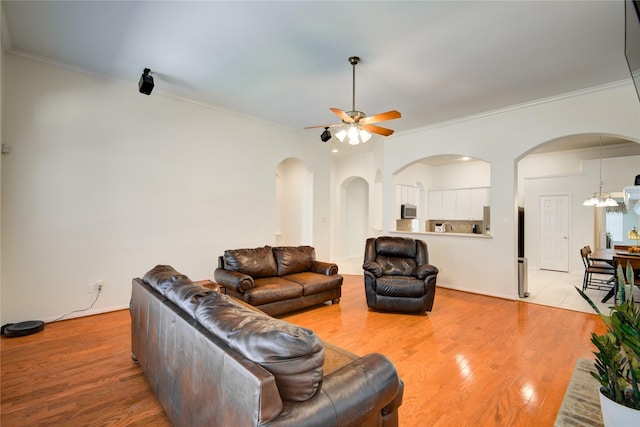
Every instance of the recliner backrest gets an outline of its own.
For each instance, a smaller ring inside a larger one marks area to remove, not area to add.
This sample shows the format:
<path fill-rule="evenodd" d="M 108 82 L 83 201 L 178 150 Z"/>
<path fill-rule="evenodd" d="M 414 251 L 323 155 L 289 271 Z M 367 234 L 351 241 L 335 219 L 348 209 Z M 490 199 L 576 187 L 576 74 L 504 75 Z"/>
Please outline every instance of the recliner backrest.
<path fill-rule="evenodd" d="M 426 243 L 420 240 L 398 237 L 383 236 L 383 237 L 367 239 L 364 262 L 373 261 L 379 264 L 382 270 L 382 275 L 403 276 L 410 276 L 415 275 L 416 269 L 419 265 L 428 264 L 428 253 Z"/>

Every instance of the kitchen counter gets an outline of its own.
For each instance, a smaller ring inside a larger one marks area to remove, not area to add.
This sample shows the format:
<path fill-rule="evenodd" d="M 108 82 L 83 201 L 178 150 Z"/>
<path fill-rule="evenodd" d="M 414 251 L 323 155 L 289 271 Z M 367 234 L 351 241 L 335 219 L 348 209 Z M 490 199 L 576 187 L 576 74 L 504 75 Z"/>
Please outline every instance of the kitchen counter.
<path fill-rule="evenodd" d="M 487 239 L 493 237 L 489 235 L 468 233 L 444 232 L 422 232 L 400 231 L 390 231 L 389 234 L 405 234 L 428 235 L 434 235 L 448 237 L 461 237 L 476 238 Z"/>

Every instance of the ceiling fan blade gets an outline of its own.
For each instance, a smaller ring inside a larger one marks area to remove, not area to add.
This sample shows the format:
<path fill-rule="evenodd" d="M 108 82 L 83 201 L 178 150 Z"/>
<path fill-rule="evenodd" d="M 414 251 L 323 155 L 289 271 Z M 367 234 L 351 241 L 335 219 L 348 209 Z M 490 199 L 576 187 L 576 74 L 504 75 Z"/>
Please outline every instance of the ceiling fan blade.
<path fill-rule="evenodd" d="M 342 110 L 335 108 L 330 108 L 330 110 L 344 121 L 344 122 L 349 123 L 353 123 L 354 121 L 352 117 Z"/>
<path fill-rule="evenodd" d="M 401 117 L 401 113 L 395 110 L 393 110 L 382 113 L 371 116 L 365 117 L 359 120 L 359 124 L 365 125 L 390 120 L 397 119 Z"/>
<path fill-rule="evenodd" d="M 328 125 L 323 125 L 309 126 L 304 128 L 304 129 L 321 128 L 327 128 L 340 126 L 344 126 L 344 124 L 332 124 Z"/>
<path fill-rule="evenodd" d="M 362 125 L 361 128 L 369 132 L 384 136 L 389 136 L 393 134 L 394 130 L 389 129 L 374 125 Z"/>

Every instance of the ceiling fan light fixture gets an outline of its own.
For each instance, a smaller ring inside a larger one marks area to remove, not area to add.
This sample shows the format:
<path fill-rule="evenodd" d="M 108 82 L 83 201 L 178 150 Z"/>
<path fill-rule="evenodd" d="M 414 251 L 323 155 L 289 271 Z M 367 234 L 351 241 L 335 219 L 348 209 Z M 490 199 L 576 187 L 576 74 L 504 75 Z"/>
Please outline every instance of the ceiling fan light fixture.
<path fill-rule="evenodd" d="M 356 145 L 367 142 L 371 138 L 372 134 L 362 129 L 357 126 L 352 124 L 346 130 L 344 129 L 336 133 L 336 137 L 343 143 L 346 138 L 349 145 Z"/>
<path fill-rule="evenodd" d="M 360 143 L 359 133 L 357 128 L 356 127 L 352 125 L 347 132 L 348 137 L 349 139 L 348 141 L 350 145 L 356 145 Z"/>

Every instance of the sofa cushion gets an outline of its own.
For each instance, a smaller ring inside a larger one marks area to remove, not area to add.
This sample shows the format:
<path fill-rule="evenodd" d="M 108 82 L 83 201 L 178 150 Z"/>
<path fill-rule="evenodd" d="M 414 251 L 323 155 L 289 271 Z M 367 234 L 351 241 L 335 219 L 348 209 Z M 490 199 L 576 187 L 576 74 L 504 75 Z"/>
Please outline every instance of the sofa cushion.
<path fill-rule="evenodd" d="M 302 297 L 303 295 L 303 287 L 297 283 L 280 277 L 268 277 L 254 280 L 254 287 L 245 291 L 243 295 L 244 301 L 254 306 L 258 306 L 277 301 L 285 300 Z"/>
<path fill-rule="evenodd" d="M 299 284 L 302 288 L 303 295 L 311 295 L 323 292 L 329 290 L 339 288 L 341 287 L 343 281 L 343 277 L 337 274 L 328 276 L 321 274 L 310 272 L 300 272 L 302 273 L 291 274 L 283 277 L 283 278 Z"/>
<path fill-rule="evenodd" d="M 243 305 L 227 295 L 213 292 L 204 299 L 196 311 L 196 320 L 212 333 L 248 359 L 259 364 L 273 374 L 282 400 L 305 401 L 312 397 L 318 389 L 323 377 L 324 345 L 312 331 L 269 316 L 263 313 Z"/>
<path fill-rule="evenodd" d="M 172 284 L 178 282 L 182 284 L 192 284 L 191 280 L 185 275 L 179 273 L 172 267 L 168 265 L 157 265 L 143 276 L 143 281 L 148 284 L 157 291 L 164 295 L 167 287 Z"/>
<path fill-rule="evenodd" d="M 195 312 L 202 300 L 212 292 L 214 291 L 198 284 L 184 282 L 179 280 L 167 286 L 165 290 L 165 297 L 190 315 L 191 317 L 195 319 Z"/>
<path fill-rule="evenodd" d="M 300 246 L 296 247 L 274 247 L 273 250 L 274 255 L 277 265 L 278 275 L 281 276 L 298 273 L 310 270 L 315 260 L 315 249 L 310 246 Z"/>
<path fill-rule="evenodd" d="M 224 255 L 224 265 L 225 269 L 239 272 L 250 276 L 255 279 L 256 278 L 275 276 L 277 275 L 277 268 L 271 246 L 266 246 L 261 248 L 249 249 L 239 249 L 225 250 Z"/>

